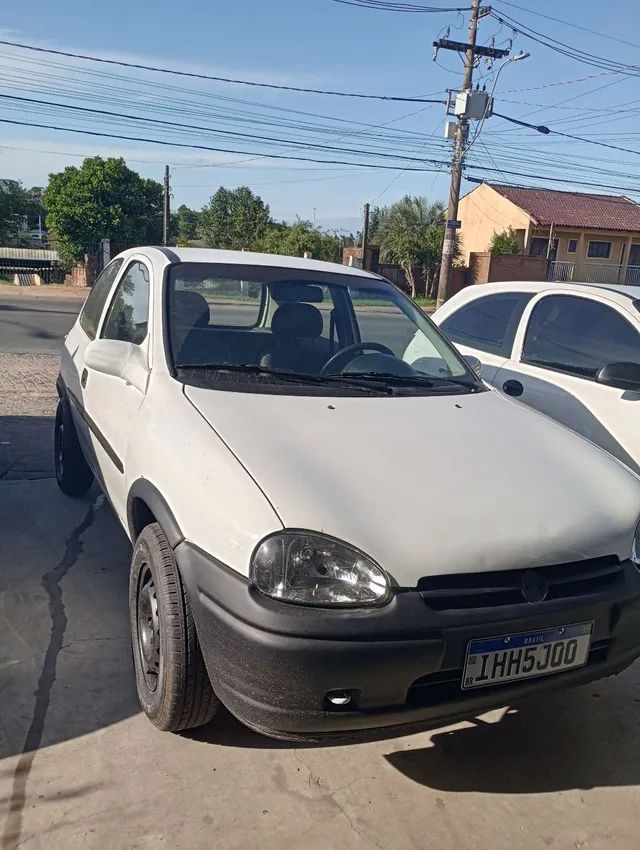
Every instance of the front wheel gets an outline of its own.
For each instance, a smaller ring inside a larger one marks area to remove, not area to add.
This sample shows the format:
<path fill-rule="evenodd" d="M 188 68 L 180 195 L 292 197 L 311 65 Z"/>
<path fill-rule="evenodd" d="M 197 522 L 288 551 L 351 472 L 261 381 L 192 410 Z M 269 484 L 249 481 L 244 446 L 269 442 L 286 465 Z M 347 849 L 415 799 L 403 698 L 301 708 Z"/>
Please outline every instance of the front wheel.
<path fill-rule="evenodd" d="M 61 490 L 69 496 L 80 496 L 87 492 L 93 483 L 94 476 L 84 457 L 78 439 L 71 412 L 67 403 L 60 399 L 56 410 L 54 430 L 54 461 L 56 480 Z"/>
<path fill-rule="evenodd" d="M 219 705 L 210 683 L 197 637 L 190 604 L 170 546 L 160 526 L 154 523 L 145 528 L 136 541 L 133 553 L 130 576 L 129 603 L 133 653 L 138 697 L 143 711 L 159 730 L 176 732 L 206 724 L 212 719 Z"/>

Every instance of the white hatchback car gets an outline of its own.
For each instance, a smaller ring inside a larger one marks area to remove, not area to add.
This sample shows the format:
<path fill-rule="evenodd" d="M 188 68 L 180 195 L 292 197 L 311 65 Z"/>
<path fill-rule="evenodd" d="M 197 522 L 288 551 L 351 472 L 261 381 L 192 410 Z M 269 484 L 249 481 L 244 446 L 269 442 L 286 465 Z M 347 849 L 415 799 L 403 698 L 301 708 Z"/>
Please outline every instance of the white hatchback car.
<path fill-rule="evenodd" d="M 468 287 L 455 296 L 434 314 L 433 319 L 465 355 L 478 358 L 482 364 L 482 378 L 497 388 L 559 421 L 613 454 L 636 472 L 640 472 L 640 287 L 585 284 L 526 283 L 499 283 Z"/>
<path fill-rule="evenodd" d="M 174 731 L 209 722 L 221 700 L 242 722 L 264 733 L 283 738 L 322 738 L 382 730 L 404 731 L 475 713 L 532 694 L 586 682 L 620 671 L 640 656 L 640 480 L 615 459 L 544 417 L 487 389 L 429 319 L 393 286 L 373 275 L 332 264 L 286 257 L 192 249 L 138 248 L 117 256 L 99 277 L 64 345 L 55 432 L 56 477 L 64 493 L 80 495 L 98 478 L 133 545 L 129 602 L 137 690 L 143 710 L 159 728 Z"/>

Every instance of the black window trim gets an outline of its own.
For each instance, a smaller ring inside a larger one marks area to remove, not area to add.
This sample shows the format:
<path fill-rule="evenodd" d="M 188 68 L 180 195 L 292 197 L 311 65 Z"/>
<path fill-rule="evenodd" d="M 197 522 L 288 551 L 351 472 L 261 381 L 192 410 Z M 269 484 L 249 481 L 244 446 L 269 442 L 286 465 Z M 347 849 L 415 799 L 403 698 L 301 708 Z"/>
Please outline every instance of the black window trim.
<path fill-rule="evenodd" d="M 103 339 L 104 324 L 114 302 L 118 287 L 130 268 L 136 263 L 140 263 L 146 267 L 149 277 L 149 293 L 148 310 L 147 333 L 144 339 L 136 345 L 141 346 L 151 337 L 152 311 L 153 273 L 151 260 L 141 255 L 132 255 L 123 259 L 123 263 L 114 283 L 108 300 L 108 304 L 103 310 L 97 330 L 96 339 Z"/>
<path fill-rule="evenodd" d="M 603 306 L 608 309 L 613 310 L 634 332 L 638 332 L 633 325 L 619 310 L 615 309 L 614 302 L 606 302 L 599 298 L 592 297 L 586 294 L 571 292 L 562 292 L 552 291 L 544 293 L 534 304 L 530 305 L 530 310 L 526 320 L 526 326 L 523 333 L 519 362 L 525 365 L 531 366 L 593 383 L 597 383 L 597 377 L 584 375 L 570 370 L 548 365 L 534 360 L 525 359 L 524 350 L 529 328 L 534 311 L 546 298 L 559 297 L 580 298 Z"/>
<path fill-rule="evenodd" d="M 96 325 L 96 330 L 93 336 L 86 330 L 82 323 L 82 318 L 86 308 L 87 302 L 98 278 L 94 282 L 84 302 L 81 310 L 78 316 L 78 325 L 85 335 L 91 341 L 100 338 L 100 333 L 105 313 L 105 306 L 110 299 L 120 279 L 125 263 L 125 258 L 121 257 L 114 257 L 102 270 L 97 277 L 100 276 L 112 265 L 120 264 L 115 276 L 111 289 L 108 294 Z"/>

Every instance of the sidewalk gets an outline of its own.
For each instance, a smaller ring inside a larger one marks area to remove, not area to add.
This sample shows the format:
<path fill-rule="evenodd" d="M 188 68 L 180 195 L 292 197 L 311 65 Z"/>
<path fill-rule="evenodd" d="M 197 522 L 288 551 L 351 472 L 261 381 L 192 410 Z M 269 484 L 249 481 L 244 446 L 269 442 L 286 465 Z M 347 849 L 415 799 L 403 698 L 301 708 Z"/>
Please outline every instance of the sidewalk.
<path fill-rule="evenodd" d="M 75 297 L 84 301 L 91 289 L 87 287 L 78 287 L 54 284 L 37 286 L 20 286 L 4 283 L 0 283 L 0 296 L 7 295 L 22 297 L 45 297 L 43 298 L 58 297 L 64 298 Z"/>

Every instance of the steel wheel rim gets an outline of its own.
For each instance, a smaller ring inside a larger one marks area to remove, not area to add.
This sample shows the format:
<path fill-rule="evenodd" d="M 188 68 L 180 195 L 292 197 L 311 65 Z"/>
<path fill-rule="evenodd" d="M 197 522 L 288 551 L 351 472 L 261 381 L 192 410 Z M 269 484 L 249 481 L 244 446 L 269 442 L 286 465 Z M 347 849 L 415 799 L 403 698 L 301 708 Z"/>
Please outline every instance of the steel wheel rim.
<path fill-rule="evenodd" d="M 152 693 L 156 691 L 159 682 L 161 660 L 160 641 L 160 627 L 155 583 L 151 570 L 147 564 L 143 564 L 138 585 L 137 606 L 137 638 L 140 663 L 143 676 L 147 689 Z"/>

